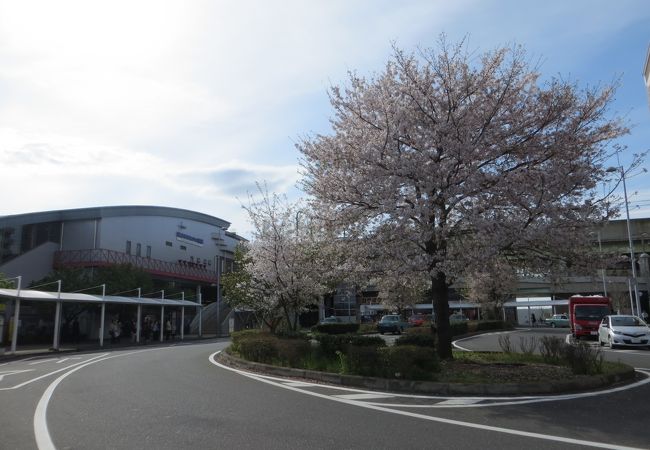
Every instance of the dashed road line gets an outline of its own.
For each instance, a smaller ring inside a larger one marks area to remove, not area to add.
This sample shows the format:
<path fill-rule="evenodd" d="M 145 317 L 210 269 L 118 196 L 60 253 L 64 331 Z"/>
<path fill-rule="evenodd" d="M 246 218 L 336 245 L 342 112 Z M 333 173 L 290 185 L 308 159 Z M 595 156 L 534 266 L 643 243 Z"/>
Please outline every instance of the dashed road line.
<path fill-rule="evenodd" d="M 392 398 L 392 395 L 384 394 L 375 394 L 362 393 L 358 394 L 351 394 L 333 395 L 333 397 L 344 399 L 355 400 L 366 400 L 384 398 Z"/>

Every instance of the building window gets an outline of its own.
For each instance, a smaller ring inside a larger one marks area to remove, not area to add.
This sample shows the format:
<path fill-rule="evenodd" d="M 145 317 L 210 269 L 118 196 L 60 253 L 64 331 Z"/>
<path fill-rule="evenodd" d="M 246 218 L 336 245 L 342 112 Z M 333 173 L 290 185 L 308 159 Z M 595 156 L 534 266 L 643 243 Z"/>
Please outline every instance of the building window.
<path fill-rule="evenodd" d="M 129 256 L 131 253 L 131 241 L 127 240 L 126 243 L 126 252 Z"/>
<path fill-rule="evenodd" d="M 181 250 L 186 250 L 186 246 L 182 245 L 180 247 Z"/>
<path fill-rule="evenodd" d="M 137 243 L 136 248 L 136 256 L 139 257 L 141 256 L 141 244 L 139 243 Z"/>
<path fill-rule="evenodd" d="M 192 256 L 190 256 L 190 262 L 194 262 L 194 257 Z"/>
<path fill-rule="evenodd" d="M 151 258 L 151 250 L 152 250 L 151 246 L 148 245 L 146 248 L 146 256 L 147 258 Z"/>
<path fill-rule="evenodd" d="M 173 243 L 170 241 L 166 241 L 165 244 L 166 246 L 171 247 L 173 246 Z"/>

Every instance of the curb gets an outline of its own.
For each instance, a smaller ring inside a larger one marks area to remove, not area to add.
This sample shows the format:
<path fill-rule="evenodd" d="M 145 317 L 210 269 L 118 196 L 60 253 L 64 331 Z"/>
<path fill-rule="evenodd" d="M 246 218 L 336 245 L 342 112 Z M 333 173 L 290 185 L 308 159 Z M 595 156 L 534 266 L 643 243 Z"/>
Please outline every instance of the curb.
<path fill-rule="evenodd" d="M 635 377 L 635 370 L 631 367 L 627 366 L 619 371 L 606 375 L 583 376 L 574 380 L 539 383 L 511 384 L 513 383 L 496 384 L 438 383 L 440 382 L 403 380 L 347 375 L 316 371 L 275 366 L 247 361 L 233 356 L 222 351 L 215 357 L 219 362 L 232 367 L 283 377 L 308 379 L 342 386 L 403 393 L 437 395 L 479 395 L 483 396 L 524 395 L 537 395 L 560 394 L 593 390 L 610 386 L 614 384 L 633 381 Z"/>

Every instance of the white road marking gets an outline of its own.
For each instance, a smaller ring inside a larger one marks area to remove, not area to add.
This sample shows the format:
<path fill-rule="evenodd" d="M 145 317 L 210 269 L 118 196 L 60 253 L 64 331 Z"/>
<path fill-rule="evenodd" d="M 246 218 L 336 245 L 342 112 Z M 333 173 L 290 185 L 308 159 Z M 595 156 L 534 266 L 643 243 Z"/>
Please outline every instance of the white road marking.
<path fill-rule="evenodd" d="M 21 373 L 32 371 L 34 369 L 28 369 L 24 370 L 16 370 L 12 371 L 0 372 L 0 381 L 2 381 L 5 376 L 8 375 L 16 374 Z"/>
<path fill-rule="evenodd" d="M 47 359 L 43 359 L 29 363 L 28 365 L 36 365 L 57 360 L 57 358 L 45 358 Z"/>
<path fill-rule="evenodd" d="M 216 366 L 239 374 L 246 377 L 265 383 L 285 389 L 316 397 L 359 407 L 435 422 L 464 427 L 496 432 L 518 436 L 571 444 L 618 450 L 641 450 L 640 448 L 569 438 L 500 427 L 486 425 L 426 415 L 407 411 L 403 411 L 353 400 L 341 398 L 316 392 L 308 391 L 271 380 L 242 370 L 229 367 L 217 362 L 215 358 L 221 351 L 218 351 L 210 355 L 209 361 Z"/>
<path fill-rule="evenodd" d="M 454 341 L 452 341 L 452 346 L 460 350 L 465 351 L 473 351 L 471 350 L 463 347 L 457 344 L 459 342 L 476 338 L 478 335 L 476 336 L 471 336 L 464 338 L 458 339 Z M 486 333 L 482 333 L 480 336 L 496 335 L 513 333 L 521 330 L 510 330 L 508 331 L 502 331 Z"/>
<path fill-rule="evenodd" d="M 56 364 L 60 364 L 68 360 L 74 360 L 83 359 L 80 357 L 67 357 L 69 358 L 64 358 L 56 362 L 58 363 Z"/>
<path fill-rule="evenodd" d="M 52 395 L 54 391 L 61 381 L 71 374 L 81 369 L 93 364 L 121 356 L 126 356 L 143 352 L 164 349 L 170 347 L 160 347 L 147 349 L 114 355 L 101 358 L 109 354 L 108 353 L 84 362 L 65 373 L 60 376 L 49 385 L 42 396 L 37 405 L 33 420 L 34 431 L 38 449 L 41 450 L 57 450 L 51 438 L 47 424 L 47 408 Z M 66 370 L 72 366 L 61 369 Z"/>
<path fill-rule="evenodd" d="M 48 373 L 27 381 L 19 384 L 15 386 L 4 388 L 0 388 L 0 390 L 11 390 L 20 388 L 26 385 L 39 380 L 55 374 L 69 369 L 73 367 L 84 363 L 83 362 L 79 362 L 63 368 Z M 86 361 L 90 361 L 108 355 L 108 353 L 103 354 L 92 358 Z"/>
<path fill-rule="evenodd" d="M 394 396 L 386 394 L 378 394 L 362 393 L 360 394 L 350 394 L 334 395 L 334 397 L 343 399 L 356 400 L 364 400 L 384 398 L 390 398 Z"/>
<path fill-rule="evenodd" d="M 477 403 L 483 400 L 479 399 L 450 399 L 436 404 L 439 405 L 453 406 L 464 405 L 469 405 Z"/>
<path fill-rule="evenodd" d="M 286 382 L 285 384 L 290 386 L 299 387 L 311 387 L 314 385 L 310 383 L 295 381 L 291 381 L 293 382 Z"/>

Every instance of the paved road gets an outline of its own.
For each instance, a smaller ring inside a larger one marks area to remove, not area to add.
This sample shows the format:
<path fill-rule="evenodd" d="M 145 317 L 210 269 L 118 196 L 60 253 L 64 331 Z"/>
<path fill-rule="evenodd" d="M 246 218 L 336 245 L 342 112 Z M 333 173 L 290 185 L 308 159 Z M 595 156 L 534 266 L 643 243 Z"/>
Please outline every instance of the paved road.
<path fill-rule="evenodd" d="M 213 355 L 227 344 L 214 341 L 167 347 L 127 349 L 112 352 L 75 354 L 73 358 L 43 358 L 14 361 L 0 365 L 0 448 L 15 449 L 131 449 L 135 448 L 178 449 L 260 449 L 351 449 L 440 448 L 559 449 L 600 445 L 606 448 L 650 448 L 650 436 L 644 423 L 650 416 L 650 383 L 643 381 L 632 388 L 595 395 L 513 398 L 450 398 L 401 395 L 354 390 L 243 373 L 219 366 Z M 594 413 L 603 409 L 602 418 Z"/>
<path fill-rule="evenodd" d="M 538 327 L 540 328 L 519 329 L 509 333 L 494 332 L 456 341 L 456 346 L 470 350 L 485 351 L 500 351 L 499 337 L 504 335 L 509 335 L 511 343 L 517 348 L 521 339 L 526 340 L 534 337 L 539 338 L 543 336 L 554 336 L 559 338 L 566 339 L 570 333 L 567 328 L 552 328 Z M 626 363 L 633 367 L 650 370 L 650 350 L 643 348 L 618 348 L 614 350 L 604 347 L 601 350 L 606 360 L 610 361 Z M 597 341 L 582 340 L 595 348 L 599 347 Z"/>

